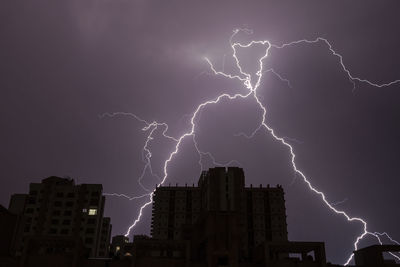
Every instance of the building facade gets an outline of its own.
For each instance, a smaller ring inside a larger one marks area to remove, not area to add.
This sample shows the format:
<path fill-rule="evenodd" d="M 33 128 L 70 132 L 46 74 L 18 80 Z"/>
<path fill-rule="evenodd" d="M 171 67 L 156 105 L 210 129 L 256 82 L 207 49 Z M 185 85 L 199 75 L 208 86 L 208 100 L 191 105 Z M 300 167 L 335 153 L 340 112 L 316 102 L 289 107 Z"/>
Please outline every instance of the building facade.
<path fill-rule="evenodd" d="M 235 167 L 224 168 L 216 167 L 202 173 L 197 186 L 159 186 L 156 190 L 154 196 L 151 231 L 152 239 L 161 240 L 183 240 L 192 239 L 192 243 L 197 243 L 206 250 L 206 245 L 201 244 L 210 240 L 222 239 L 210 247 L 219 247 L 217 243 L 227 239 L 222 234 L 238 233 L 235 237 L 229 236 L 231 245 L 236 247 L 232 253 L 243 259 L 248 259 L 252 257 L 254 248 L 265 242 L 280 241 L 287 241 L 287 230 L 284 193 L 281 186 L 273 187 L 268 186 L 264 187 L 245 187 L 245 179 L 243 169 Z M 201 258 L 207 251 L 201 252 L 201 248 L 190 255 L 197 255 Z M 205 230 L 202 234 L 194 233 L 193 228 Z M 217 234 L 213 230 L 220 228 Z"/>
<path fill-rule="evenodd" d="M 21 194 L 13 195 L 10 201 L 9 210 L 23 217 L 19 232 L 16 239 L 15 255 L 21 255 L 26 247 L 27 241 L 35 237 L 43 237 L 43 236 L 81 239 L 84 245 L 88 250 L 89 257 L 103 257 L 108 256 L 109 243 L 110 239 L 111 229 L 110 219 L 103 217 L 105 198 L 102 194 L 102 184 L 86 184 L 76 185 L 72 179 L 62 178 L 53 176 L 48 178 L 43 179 L 41 183 L 31 183 L 28 194 Z"/>

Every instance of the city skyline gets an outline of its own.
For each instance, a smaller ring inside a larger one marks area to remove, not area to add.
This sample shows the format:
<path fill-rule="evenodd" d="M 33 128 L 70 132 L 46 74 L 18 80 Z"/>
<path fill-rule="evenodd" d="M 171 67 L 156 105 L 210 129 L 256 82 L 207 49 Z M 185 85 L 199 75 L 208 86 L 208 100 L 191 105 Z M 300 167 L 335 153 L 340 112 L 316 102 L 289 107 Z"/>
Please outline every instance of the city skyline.
<path fill-rule="evenodd" d="M 64 266 L 163 266 L 167 265 L 180 266 L 300 266 L 308 267 L 343 266 L 326 261 L 325 242 L 310 240 L 289 240 L 287 234 L 286 212 L 284 190 L 282 185 L 246 187 L 244 171 L 237 167 L 215 167 L 202 172 L 196 186 L 160 185 L 155 189 L 152 207 L 151 236 L 141 234 L 133 236 L 133 243 L 125 235 L 114 235 L 111 242 L 111 227 L 110 218 L 103 217 L 105 197 L 101 197 L 102 184 L 75 184 L 72 178 L 62 178 L 53 176 L 43 179 L 41 183 L 29 183 L 29 193 L 11 195 L 8 210 L 0 205 L 2 236 L 0 262 L 6 266 L 53 266 L 57 264 Z M 355 266 L 399 266 L 387 255 L 400 252 L 400 245 L 390 245 L 386 244 L 369 246 L 357 249 L 354 253 Z"/>

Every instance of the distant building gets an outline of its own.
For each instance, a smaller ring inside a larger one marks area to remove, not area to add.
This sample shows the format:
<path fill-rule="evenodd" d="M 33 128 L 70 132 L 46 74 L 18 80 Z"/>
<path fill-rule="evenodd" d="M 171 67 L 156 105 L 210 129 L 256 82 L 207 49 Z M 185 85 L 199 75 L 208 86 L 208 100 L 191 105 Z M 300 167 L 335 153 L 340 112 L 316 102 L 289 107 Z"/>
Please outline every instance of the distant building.
<path fill-rule="evenodd" d="M 29 195 L 27 194 L 13 194 L 11 197 L 9 204 L 8 210 L 13 213 L 16 214 L 23 214 L 27 201 Z"/>
<path fill-rule="evenodd" d="M 184 240 L 184 232 L 187 227 L 199 222 L 199 218 L 207 212 L 214 213 L 217 217 L 219 212 L 225 216 L 237 216 L 240 245 L 243 254 L 248 256 L 249 250 L 266 241 L 287 241 L 287 229 L 285 209 L 284 191 L 281 186 L 273 187 L 245 187 L 245 178 L 242 168 L 231 167 L 226 170 L 225 168 L 214 168 L 202 173 L 197 186 L 161 186 L 156 189 L 154 196 L 151 231 L 152 237 L 161 240 Z"/>
<path fill-rule="evenodd" d="M 210 169 L 202 173 L 196 186 L 159 186 L 154 193 L 151 232 L 152 238 L 135 236 L 132 251 L 134 266 L 207 266 L 211 267 L 228 266 L 326 266 L 324 243 L 320 242 L 292 242 L 288 241 L 284 193 L 283 189 L 279 184 L 275 187 L 266 186 L 252 187 L 245 187 L 245 179 L 243 169 L 235 167 L 223 168 L 219 167 Z"/>
<path fill-rule="evenodd" d="M 383 253 L 396 253 L 400 252 L 400 245 L 373 245 L 354 251 L 354 258 L 356 266 L 375 267 L 380 267 L 399 266 L 394 259 L 385 259 Z"/>
<path fill-rule="evenodd" d="M 109 257 L 110 247 L 110 242 L 112 227 L 111 223 L 111 219 L 108 217 L 103 217 L 101 230 L 100 235 L 100 239 L 98 243 L 99 244 L 98 248 L 98 252 L 97 256 L 100 257 Z"/>
<path fill-rule="evenodd" d="M 128 246 L 129 246 L 129 238 L 123 235 L 119 235 L 112 237 L 112 240 L 110 248 L 110 252 L 113 256 L 118 257 L 123 256 L 126 252 L 125 247 Z"/>
<path fill-rule="evenodd" d="M 48 178 L 43 179 L 41 183 L 30 183 L 29 194 L 18 194 L 12 196 L 10 201 L 9 210 L 22 216 L 22 222 L 19 228 L 19 233 L 15 236 L 16 240 L 15 255 L 22 255 L 25 249 L 29 239 L 46 236 L 50 238 L 57 237 L 68 239 L 73 238 L 82 240 L 84 247 L 89 248 L 89 257 L 104 257 L 108 256 L 111 228 L 110 219 L 103 217 L 105 198 L 102 194 L 102 184 L 86 184 L 76 185 L 72 179 L 61 178 L 53 176 Z"/>
<path fill-rule="evenodd" d="M 14 235 L 16 231 L 18 223 L 19 217 L 19 216 L 11 212 L 4 207 L 0 205 L 0 257 L 4 257 L 9 256 L 12 254 L 12 248 L 14 241 Z"/>

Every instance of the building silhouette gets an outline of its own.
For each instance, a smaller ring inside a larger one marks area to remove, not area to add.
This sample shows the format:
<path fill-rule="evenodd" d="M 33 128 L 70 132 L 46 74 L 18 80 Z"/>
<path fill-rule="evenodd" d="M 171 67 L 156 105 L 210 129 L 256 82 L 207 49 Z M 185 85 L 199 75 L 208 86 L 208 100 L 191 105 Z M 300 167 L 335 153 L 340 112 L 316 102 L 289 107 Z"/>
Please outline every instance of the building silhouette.
<path fill-rule="evenodd" d="M 363 266 L 367 267 L 380 266 L 390 267 L 391 266 L 398 266 L 394 259 L 385 259 L 382 253 L 387 252 L 396 253 L 400 252 L 400 245 L 373 245 L 368 247 L 362 248 L 354 252 L 354 258 L 356 266 Z"/>
<path fill-rule="evenodd" d="M 245 187 L 245 179 L 243 169 L 235 167 L 224 168 L 218 167 L 202 172 L 197 186 L 159 186 L 154 192 L 151 232 L 152 237 L 140 236 L 134 236 L 132 251 L 134 266 L 267 266 L 326 266 L 324 243 L 320 242 L 292 242 L 288 241 L 284 194 L 283 188 L 279 185 L 275 187 L 266 186 L 252 187 Z M 289 258 L 290 254 L 298 254 L 300 258 Z"/>
<path fill-rule="evenodd" d="M 9 207 L 9 211 L 19 216 L 20 221 L 16 230 L 13 242 L 12 253 L 18 256 L 29 253 L 27 250 L 37 248 L 39 243 L 43 252 L 50 254 L 54 250 L 58 249 L 54 247 L 56 240 L 65 240 L 65 249 L 76 240 L 80 239 L 82 242 L 82 247 L 86 249 L 89 257 L 104 257 L 108 256 L 111 231 L 110 218 L 103 217 L 105 198 L 102 194 L 102 184 L 85 184 L 75 185 L 74 181 L 71 179 L 52 176 L 42 180 L 42 183 L 30 183 L 28 194 L 16 194 L 11 196 Z M 35 246 L 29 245 L 29 243 L 36 244 Z"/>
<path fill-rule="evenodd" d="M 185 230 L 189 227 L 197 226 L 205 215 L 224 218 L 231 221 L 232 227 L 235 221 L 240 241 L 241 255 L 249 257 L 249 252 L 258 245 L 266 241 L 287 241 L 287 230 L 284 194 L 282 187 L 245 187 L 245 179 L 243 170 L 235 167 L 226 168 L 219 167 L 202 172 L 197 186 L 166 186 L 161 186 L 156 189 L 154 196 L 151 231 L 152 237 L 161 240 L 185 240 Z"/>
<path fill-rule="evenodd" d="M 0 267 L 11 267 L 143 267 L 170 267 L 174 266 L 195 267 L 336 267 L 341 266 L 326 262 L 324 242 L 292 241 L 288 240 L 284 192 L 282 186 L 245 186 L 245 177 L 242 169 L 235 167 L 223 168 L 219 167 L 203 171 L 196 186 L 158 186 L 153 194 L 151 236 L 135 235 L 132 243 L 127 236 L 120 235 L 114 236 L 110 246 L 111 218 L 103 217 L 105 198 L 102 194 L 102 184 L 87 184 L 75 185 L 73 180 L 54 176 L 44 179 L 39 183 L 30 183 L 29 194 L 15 194 L 11 196 L 9 208 L 0 207 Z M 363 267 L 390 267 L 399 266 L 395 261 L 384 257 L 384 253 L 400 251 L 400 245 L 374 245 L 354 251 L 354 266 Z"/>

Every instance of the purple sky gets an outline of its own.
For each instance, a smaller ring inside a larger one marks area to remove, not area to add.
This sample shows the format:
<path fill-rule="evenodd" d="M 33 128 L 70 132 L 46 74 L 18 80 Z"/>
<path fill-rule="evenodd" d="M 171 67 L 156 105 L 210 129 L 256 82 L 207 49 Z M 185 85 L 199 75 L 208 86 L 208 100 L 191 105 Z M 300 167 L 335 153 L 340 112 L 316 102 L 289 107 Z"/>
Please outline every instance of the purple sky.
<path fill-rule="evenodd" d="M 399 2 L 386 0 L 383 5 L 373 1 L 330 2 L 308 1 L 279 2 L 271 1 L 201 1 L 192 4 L 187 1 L 82 0 L 60 1 L 0 1 L 0 120 L 1 204 L 7 206 L 11 194 L 27 192 L 29 182 L 36 182 L 50 175 L 71 176 L 81 183 L 102 183 L 106 192 L 116 192 L 136 196 L 144 193 L 137 182 L 144 165 L 140 154 L 147 134 L 141 131 L 143 124 L 129 117 L 98 118 L 104 112 L 131 112 L 146 120 L 167 122 L 170 126 L 169 134 L 176 137 L 189 130 L 189 117 L 198 105 L 223 93 L 244 92 L 241 83 L 206 74 L 209 69 L 203 58 L 207 55 L 220 69 L 225 56 L 225 70 L 232 70 L 231 52 L 228 41 L 234 27 L 246 27 L 254 30 L 254 35 L 239 34 L 236 40 L 245 42 L 251 38 L 280 44 L 304 38 L 311 39 L 321 36 L 329 40 L 353 75 L 379 83 L 400 79 Z M 323 43 L 311 45 L 300 45 L 273 51 L 265 62 L 265 68 L 272 67 L 291 82 L 292 89 L 271 74 L 265 73 L 258 93 L 267 109 L 267 121 L 279 135 L 296 139 L 291 142 L 297 155 L 297 164 L 315 186 L 327 194 L 328 200 L 335 202 L 347 199 L 339 207 L 354 216 L 359 216 L 367 220 L 371 231 L 386 231 L 399 240 L 400 236 L 398 211 L 399 195 L 398 152 L 400 148 L 400 124 L 400 84 L 378 89 L 358 82 L 355 91 L 337 60 Z M 262 130 L 251 140 L 234 135 L 239 132 L 252 133 L 262 115 L 252 100 L 222 101 L 204 109 L 198 122 L 197 139 L 202 150 L 212 152 L 218 161 L 238 160 L 245 171 L 247 184 L 282 184 L 286 192 L 289 238 L 293 240 L 326 241 L 328 261 L 343 263 L 353 249 L 353 241 L 362 231 L 360 223 L 349 223 L 326 208 L 318 196 L 310 192 L 302 181 L 294 178 L 287 149 Z M 180 153 L 171 162 L 166 183 L 196 183 L 200 172 L 197 154 L 189 138 L 182 145 Z M 131 201 L 121 198 L 107 197 L 106 214 L 112 218 L 113 234 L 123 234 L 137 216 L 138 208 L 145 200 Z M 151 144 L 154 172 L 162 176 L 162 163 L 171 151 L 173 143 L 157 137 Z M 151 209 L 145 209 L 143 219 L 132 233 L 148 233 Z M 251 65 L 257 50 L 242 55 L 243 61 Z M 157 180 L 147 175 L 142 182 L 149 187 L 154 186 Z M 206 167 L 212 167 L 211 162 L 204 162 Z"/>

